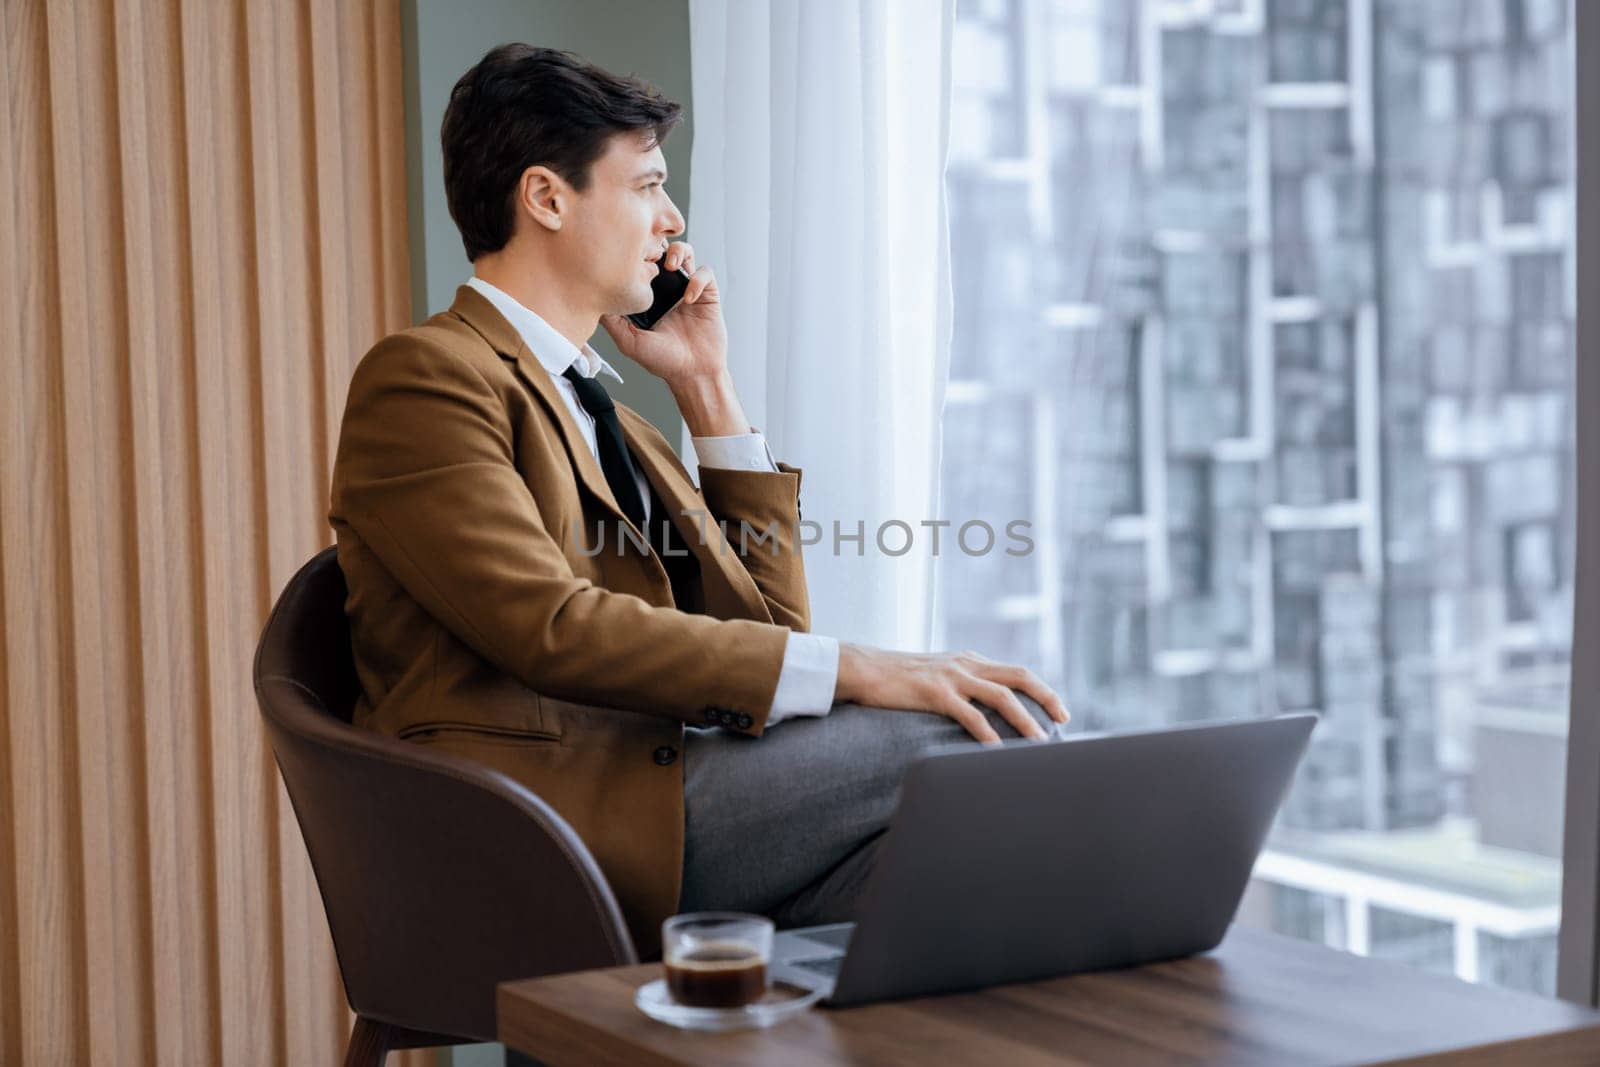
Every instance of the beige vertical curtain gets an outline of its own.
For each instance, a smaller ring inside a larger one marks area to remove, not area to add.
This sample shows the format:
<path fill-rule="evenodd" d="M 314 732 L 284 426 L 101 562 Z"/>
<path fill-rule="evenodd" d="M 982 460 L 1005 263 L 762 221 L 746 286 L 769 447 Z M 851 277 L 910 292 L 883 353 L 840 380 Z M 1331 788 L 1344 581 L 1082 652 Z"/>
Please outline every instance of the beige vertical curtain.
<path fill-rule="evenodd" d="M 384 0 L 0 0 L 0 606 L 0 1063 L 305 1064 L 337 1062 L 349 1026 L 337 969 L 303 844 L 264 739 L 248 678 L 253 645 L 272 599 L 298 564 L 331 539 L 325 522 L 328 474 L 349 372 L 372 341 L 409 321 L 399 19 Z"/>

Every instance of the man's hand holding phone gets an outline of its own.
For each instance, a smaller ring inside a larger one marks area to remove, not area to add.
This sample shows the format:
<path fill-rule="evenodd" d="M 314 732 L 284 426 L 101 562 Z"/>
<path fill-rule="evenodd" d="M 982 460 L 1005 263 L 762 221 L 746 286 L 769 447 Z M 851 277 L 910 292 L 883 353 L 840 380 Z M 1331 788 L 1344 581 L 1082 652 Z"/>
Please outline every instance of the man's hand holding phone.
<path fill-rule="evenodd" d="M 682 298 L 647 331 L 622 315 L 604 315 L 600 321 L 622 354 L 667 383 L 693 436 L 723 436 L 748 433 L 750 428 L 735 393 L 727 367 L 727 334 L 714 275 L 710 266 L 695 267 L 693 248 L 684 241 L 670 244 L 660 263 L 661 271 L 682 271 L 690 277 Z"/>
<path fill-rule="evenodd" d="M 623 354 L 672 386 L 687 379 L 713 377 L 726 369 L 727 334 L 712 268 L 695 264 L 693 248 L 685 242 L 671 243 L 659 263 L 662 274 L 681 272 L 687 276 L 687 285 L 680 300 L 649 329 L 642 329 L 625 315 L 604 315 L 600 321 Z"/>

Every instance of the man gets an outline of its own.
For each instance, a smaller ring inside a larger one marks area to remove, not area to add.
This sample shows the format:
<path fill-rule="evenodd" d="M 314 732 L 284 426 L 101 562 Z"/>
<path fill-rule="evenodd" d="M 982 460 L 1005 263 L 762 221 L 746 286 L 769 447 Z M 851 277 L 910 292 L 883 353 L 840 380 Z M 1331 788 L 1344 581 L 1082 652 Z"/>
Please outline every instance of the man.
<path fill-rule="evenodd" d="M 661 143 L 681 111 L 644 82 L 613 76 L 567 53 L 510 44 L 492 50 L 455 85 L 441 128 L 446 194 L 474 271 L 449 310 L 377 343 L 352 379 L 334 471 L 331 508 L 362 690 L 356 722 L 494 765 L 529 786 L 571 822 L 609 878 L 642 955 L 659 952 L 659 922 L 676 911 L 718 907 L 767 912 L 788 925 L 848 916 L 907 763 L 921 748 L 962 735 L 997 744 L 998 728 L 1036 738 L 1068 716 L 1059 699 L 1028 671 L 974 655 L 915 655 L 846 644 L 811 633 L 801 553 L 795 539 L 801 471 L 775 462 L 744 414 L 726 365 L 726 336 L 714 274 L 680 241 L 685 222 L 667 194 Z M 624 354 L 671 389 L 701 460 L 699 489 L 656 428 L 607 396 L 601 376 L 618 376 L 586 343 L 601 324 Z M 657 266 L 693 275 L 681 303 L 649 332 L 621 317 L 650 307 Z M 741 525 L 776 537 L 766 542 L 738 537 Z"/>

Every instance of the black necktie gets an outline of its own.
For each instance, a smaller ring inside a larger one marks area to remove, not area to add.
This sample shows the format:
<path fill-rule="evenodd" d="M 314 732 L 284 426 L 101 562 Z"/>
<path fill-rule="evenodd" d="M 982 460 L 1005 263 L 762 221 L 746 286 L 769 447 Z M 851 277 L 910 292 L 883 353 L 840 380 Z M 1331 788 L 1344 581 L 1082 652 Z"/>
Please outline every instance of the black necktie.
<path fill-rule="evenodd" d="M 635 476 L 635 471 L 615 409 L 614 403 L 605 389 L 596 379 L 585 377 L 573 366 L 569 366 L 562 374 L 574 387 L 580 404 L 595 420 L 597 450 L 602 469 L 616 502 L 637 528 L 644 530 L 644 507 Z"/>

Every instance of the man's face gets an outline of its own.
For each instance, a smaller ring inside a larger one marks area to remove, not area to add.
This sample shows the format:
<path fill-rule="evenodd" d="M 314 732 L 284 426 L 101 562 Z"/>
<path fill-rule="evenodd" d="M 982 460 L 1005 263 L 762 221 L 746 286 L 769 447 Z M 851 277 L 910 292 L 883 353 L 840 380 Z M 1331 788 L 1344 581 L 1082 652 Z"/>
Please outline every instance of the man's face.
<path fill-rule="evenodd" d="M 662 254 L 670 238 L 682 233 L 686 223 L 665 190 L 666 164 L 659 146 L 644 147 L 643 136 L 633 133 L 613 135 L 601 157 L 592 165 L 588 190 L 579 195 L 569 224 L 564 224 L 559 234 L 567 269 L 585 281 L 602 314 L 627 314 L 647 310 L 654 299 L 650 283 L 657 273 L 656 259 Z"/>

